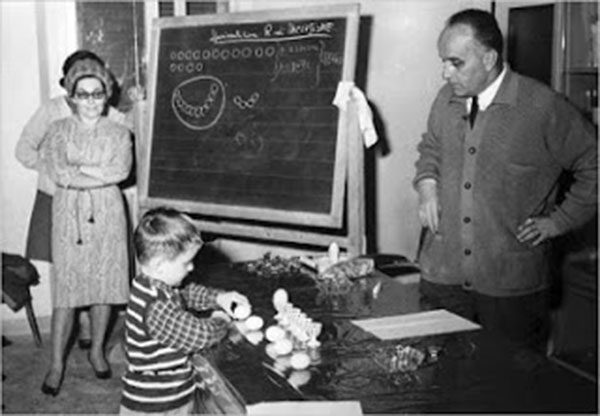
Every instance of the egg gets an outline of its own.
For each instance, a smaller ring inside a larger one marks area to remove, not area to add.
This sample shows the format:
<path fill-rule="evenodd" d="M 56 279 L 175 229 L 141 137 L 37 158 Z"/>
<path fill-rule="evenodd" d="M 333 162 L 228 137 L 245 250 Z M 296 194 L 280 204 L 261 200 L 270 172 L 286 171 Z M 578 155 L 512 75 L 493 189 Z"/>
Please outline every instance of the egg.
<path fill-rule="evenodd" d="M 308 370 L 293 370 L 290 374 L 287 380 L 292 385 L 297 388 L 301 387 L 309 382 L 311 378 L 311 372 Z"/>
<path fill-rule="evenodd" d="M 292 342 L 288 339 L 284 338 L 279 340 L 274 343 L 274 351 L 279 355 L 284 355 L 288 354 L 292 351 L 293 347 L 293 346 Z"/>
<path fill-rule="evenodd" d="M 245 321 L 246 328 L 250 331 L 256 331 L 262 328 L 264 322 L 262 318 L 258 316 L 254 315 L 251 315 L 253 316 L 248 317 Z"/>
<path fill-rule="evenodd" d="M 253 345 L 257 345 L 264 339 L 264 335 L 262 331 L 250 331 L 245 334 L 245 336 L 249 342 L 253 344 Z"/>
<path fill-rule="evenodd" d="M 274 342 L 284 338 L 285 336 L 285 331 L 280 327 L 276 325 L 271 325 L 273 326 L 268 327 L 265 333 L 267 340 Z"/>
<path fill-rule="evenodd" d="M 274 292 L 272 300 L 275 310 L 280 311 L 281 311 L 288 302 L 289 298 L 288 294 L 286 290 L 282 288 L 279 288 Z"/>
<path fill-rule="evenodd" d="M 288 356 L 280 356 L 276 358 L 275 359 L 273 364 L 275 369 L 276 369 L 282 373 L 285 373 L 290 367 L 290 357 Z"/>
<path fill-rule="evenodd" d="M 245 319 L 249 317 L 251 313 L 251 309 L 249 305 L 245 304 L 238 304 L 233 311 L 234 317 L 235 318 L 239 320 L 241 320 Z"/>
<path fill-rule="evenodd" d="M 306 353 L 302 352 L 297 352 L 292 355 L 290 362 L 292 367 L 293 368 L 297 370 L 302 370 L 307 368 L 310 364 L 310 358 Z"/>
<path fill-rule="evenodd" d="M 336 264 L 339 260 L 339 255 L 340 251 L 339 247 L 337 243 L 334 242 L 330 244 L 328 251 L 328 257 L 330 261 L 331 264 Z"/>
<path fill-rule="evenodd" d="M 276 359 L 278 354 L 277 353 L 275 350 L 275 343 L 269 343 L 266 347 L 265 349 L 266 353 L 270 358 L 275 359 Z"/>

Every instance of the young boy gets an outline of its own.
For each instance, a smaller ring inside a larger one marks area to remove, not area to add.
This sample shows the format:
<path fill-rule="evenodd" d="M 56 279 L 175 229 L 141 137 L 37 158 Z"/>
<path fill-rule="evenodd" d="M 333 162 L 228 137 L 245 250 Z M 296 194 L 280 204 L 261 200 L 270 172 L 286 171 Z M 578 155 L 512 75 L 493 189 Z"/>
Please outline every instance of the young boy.
<path fill-rule="evenodd" d="M 124 386 L 120 414 L 190 414 L 193 408 L 196 386 L 191 360 L 194 353 L 217 343 L 226 336 L 234 304 L 250 306 L 247 298 L 236 292 L 225 292 L 195 284 L 190 284 L 181 289 L 177 288 L 186 275 L 193 270 L 193 260 L 202 245 L 199 232 L 189 217 L 173 209 L 167 208 L 157 208 L 146 212 L 135 231 L 134 242 L 141 273 L 132 282 L 126 317 L 126 349 L 128 368 L 123 378 Z M 187 311 L 186 307 L 199 310 L 221 307 L 209 318 L 199 318 Z"/>

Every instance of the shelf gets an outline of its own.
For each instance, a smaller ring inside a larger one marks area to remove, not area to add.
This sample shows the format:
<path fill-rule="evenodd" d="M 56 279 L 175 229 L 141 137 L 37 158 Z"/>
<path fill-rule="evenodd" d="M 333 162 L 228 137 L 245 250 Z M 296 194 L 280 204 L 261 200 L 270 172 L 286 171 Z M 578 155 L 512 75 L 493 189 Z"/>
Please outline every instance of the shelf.
<path fill-rule="evenodd" d="M 564 72 L 569 75 L 591 75 L 596 76 L 598 73 L 598 67 L 572 67 L 574 68 L 566 69 Z"/>

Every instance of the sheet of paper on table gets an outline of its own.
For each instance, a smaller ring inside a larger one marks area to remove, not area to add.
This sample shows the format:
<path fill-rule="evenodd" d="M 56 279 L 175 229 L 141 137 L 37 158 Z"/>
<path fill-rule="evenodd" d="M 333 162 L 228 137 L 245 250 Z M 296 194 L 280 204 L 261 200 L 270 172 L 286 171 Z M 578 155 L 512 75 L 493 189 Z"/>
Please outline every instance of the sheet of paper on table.
<path fill-rule="evenodd" d="M 246 406 L 247 415 L 265 416 L 274 415 L 278 416 L 285 415 L 303 416 L 326 415 L 331 415 L 358 416 L 363 414 L 360 402 L 356 401 L 284 401 L 280 402 L 264 402 Z"/>
<path fill-rule="evenodd" d="M 481 328 L 479 325 L 446 310 L 441 309 L 416 313 L 376 318 L 357 320 L 350 321 L 359 327 L 383 340 L 388 340 L 455 332 L 473 330 Z"/>

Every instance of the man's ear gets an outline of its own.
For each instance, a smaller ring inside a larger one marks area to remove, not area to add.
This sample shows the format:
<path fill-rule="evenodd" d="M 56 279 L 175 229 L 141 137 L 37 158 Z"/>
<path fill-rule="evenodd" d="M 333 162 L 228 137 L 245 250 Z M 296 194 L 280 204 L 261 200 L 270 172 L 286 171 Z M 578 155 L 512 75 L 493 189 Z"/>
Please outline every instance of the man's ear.
<path fill-rule="evenodd" d="M 490 71 L 495 67 L 497 62 L 499 58 L 497 51 L 493 50 L 494 49 L 489 49 L 484 53 L 483 60 L 484 65 L 486 69 L 486 70 Z"/>

